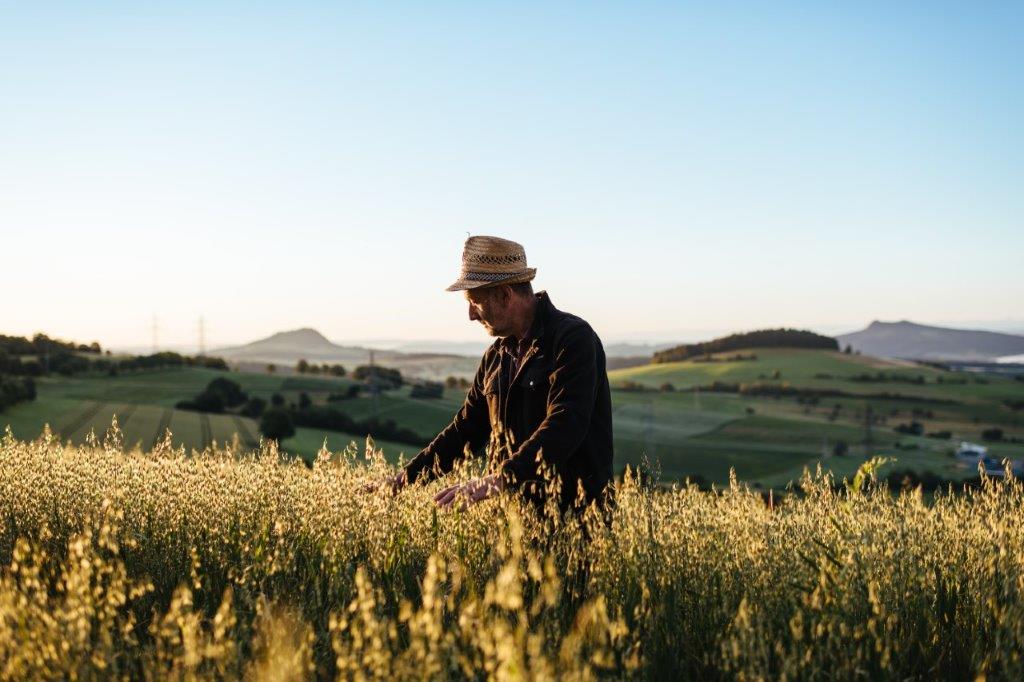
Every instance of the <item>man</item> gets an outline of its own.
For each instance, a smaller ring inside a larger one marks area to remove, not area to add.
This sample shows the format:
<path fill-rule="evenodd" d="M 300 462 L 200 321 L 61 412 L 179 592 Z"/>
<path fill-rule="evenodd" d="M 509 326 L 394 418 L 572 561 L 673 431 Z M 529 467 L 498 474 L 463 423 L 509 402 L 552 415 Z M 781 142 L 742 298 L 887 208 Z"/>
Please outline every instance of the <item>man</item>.
<path fill-rule="evenodd" d="M 480 322 L 496 340 L 484 354 L 464 403 L 450 424 L 397 475 L 389 481 L 392 492 L 415 482 L 424 482 L 448 472 L 465 453 L 478 450 L 490 442 L 496 470 L 489 475 L 449 487 L 434 497 L 439 506 L 476 503 L 504 490 L 515 490 L 536 502 L 543 502 L 545 467 L 560 480 L 559 507 L 564 510 L 572 506 L 580 489 L 585 502 L 599 500 L 612 476 L 612 416 L 605 357 L 600 339 L 584 320 L 554 308 L 546 292 L 533 293 L 531 282 L 537 270 L 528 267 L 523 247 L 513 241 L 487 236 L 468 237 L 463 252 L 461 277 L 446 290 L 463 291 L 469 305 L 469 320 Z"/>

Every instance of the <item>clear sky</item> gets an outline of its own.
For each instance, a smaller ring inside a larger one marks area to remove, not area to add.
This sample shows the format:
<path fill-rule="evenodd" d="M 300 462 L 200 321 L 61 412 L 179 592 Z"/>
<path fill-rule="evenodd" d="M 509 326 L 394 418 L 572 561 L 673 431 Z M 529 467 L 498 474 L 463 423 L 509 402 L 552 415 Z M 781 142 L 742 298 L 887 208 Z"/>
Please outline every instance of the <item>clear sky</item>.
<path fill-rule="evenodd" d="M 663 339 L 774 326 L 850 331 L 875 319 L 963 324 L 1024 322 L 1024 3 L 1009 3 L 688 3 L 291 3 L 2 3 L 0 9 L 0 333 L 47 334 L 117 346 L 147 346 L 154 314 L 166 344 L 190 343 L 203 314 L 210 345 L 251 340 L 279 330 L 311 325 L 335 340 L 379 338 L 480 339 L 484 332 L 468 322 L 462 296 L 442 291 L 456 277 L 465 233 L 501 235 L 521 242 L 556 306 L 583 315 L 606 340 Z"/>

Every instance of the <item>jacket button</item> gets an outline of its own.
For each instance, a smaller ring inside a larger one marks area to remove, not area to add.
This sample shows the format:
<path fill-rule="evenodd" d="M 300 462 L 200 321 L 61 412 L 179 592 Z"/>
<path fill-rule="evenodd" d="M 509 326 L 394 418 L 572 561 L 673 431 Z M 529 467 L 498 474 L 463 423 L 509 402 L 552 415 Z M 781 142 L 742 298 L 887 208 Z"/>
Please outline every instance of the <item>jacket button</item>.
<path fill-rule="evenodd" d="M 534 381 L 532 380 L 529 381 L 529 386 L 533 387 L 532 386 L 534 385 Z"/>

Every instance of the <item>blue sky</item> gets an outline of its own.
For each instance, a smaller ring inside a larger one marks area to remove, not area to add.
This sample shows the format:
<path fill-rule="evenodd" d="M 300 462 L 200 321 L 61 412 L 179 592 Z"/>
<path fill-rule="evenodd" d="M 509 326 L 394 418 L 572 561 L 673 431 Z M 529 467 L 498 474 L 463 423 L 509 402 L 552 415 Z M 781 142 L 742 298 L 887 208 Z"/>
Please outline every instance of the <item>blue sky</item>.
<path fill-rule="evenodd" d="M 160 8 L 135 4 L 0 4 L 0 229 L 5 297 L 0 302 L 0 333 L 45 333 L 118 346 L 147 345 L 154 314 L 169 345 L 193 342 L 198 316 L 205 316 L 210 344 L 245 341 L 286 328 L 314 326 L 336 340 L 379 338 L 481 339 L 459 295 L 442 292 L 456 274 L 466 232 L 518 239 L 556 305 L 586 317 L 606 340 L 697 338 L 705 334 L 782 325 L 841 332 L 881 318 L 1024 329 L 1024 134 L 1023 4 L 715 3 L 702 8 L 677 3 L 484 4 L 178 3 Z"/>

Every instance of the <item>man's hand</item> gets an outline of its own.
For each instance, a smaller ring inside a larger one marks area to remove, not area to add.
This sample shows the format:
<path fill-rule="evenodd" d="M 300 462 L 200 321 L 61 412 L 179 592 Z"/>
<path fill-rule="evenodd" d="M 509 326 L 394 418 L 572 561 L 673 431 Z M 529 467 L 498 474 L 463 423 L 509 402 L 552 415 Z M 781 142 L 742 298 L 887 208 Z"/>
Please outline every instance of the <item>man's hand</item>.
<path fill-rule="evenodd" d="M 504 490 L 504 480 L 498 473 L 451 486 L 437 494 L 434 498 L 435 503 L 442 508 L 450 508 L 457 503 L 459 509 L 464 509 L 471 505 L 486 499 Z"/>
<path fill-rule="evenodd" d="M 383 478 L 364 485 L 359 491 L 367 494 L 376 492 L 382 489 L 388 492 L 393 496 L 395 495 L 403 488 L 407 485 L 407 477 L 405 469 L 392 476 L 387 476 Z"/>

